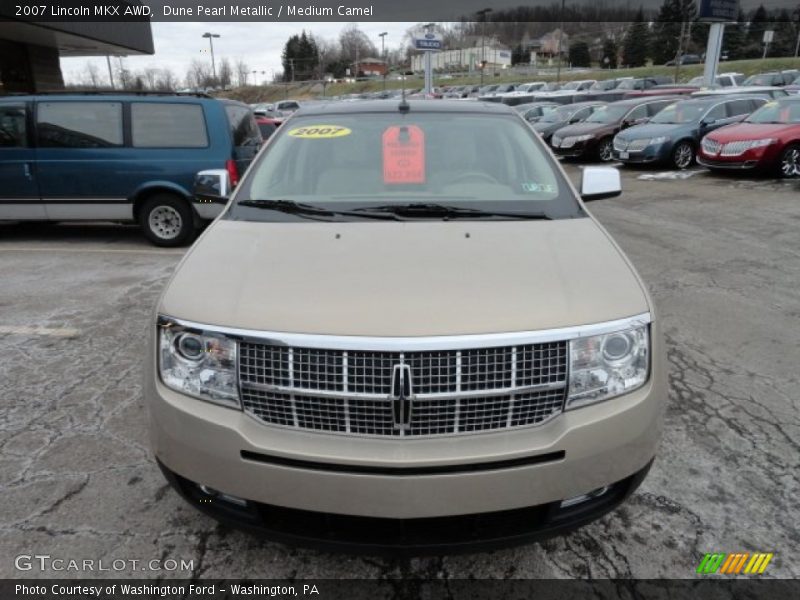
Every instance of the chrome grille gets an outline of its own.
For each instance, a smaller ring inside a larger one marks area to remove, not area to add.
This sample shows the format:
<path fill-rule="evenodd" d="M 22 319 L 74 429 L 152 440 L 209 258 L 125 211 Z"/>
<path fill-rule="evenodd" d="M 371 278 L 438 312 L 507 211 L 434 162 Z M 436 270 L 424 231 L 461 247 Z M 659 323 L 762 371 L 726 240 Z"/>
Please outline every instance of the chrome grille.
<path fill-rule="evenodd" d="M 707 154 L 714 155 L 718 153 L 722 144 L 714 140 L 707 138 L 703 138 L 701 143 L 703 151 Z"/>
<path fill-rule="evenodd" d="M 722 148 L 720 155 L 723 156 L 736 156 L 740 155 L 746 151 L 750 146 L 750 141 L 733 141 L 725 144 Z"/>
<path fill-rule="evenodd" d="M 634 152 L 639 152 L 645 149 L 649 144 L 649 139 L 636 139 L 629 142 L 628 150 Z"/>
<path fill-rule="evenodd" d="M 426 436 L 476 432 L 539 424 L 561 412 L 566 391 L 568 344 L 563 341 L 512 346 L 419 352 L 350 351 L 293 347 L 243 340 L 239 345 L 239 374 L 243 409 L 265 423 L 308 430 L 375 436 Z M 397 385 L 393 381 L 397 365 L 404 365 L 410 378 L 407 421 L 398 426 L 394 405 Z"/>

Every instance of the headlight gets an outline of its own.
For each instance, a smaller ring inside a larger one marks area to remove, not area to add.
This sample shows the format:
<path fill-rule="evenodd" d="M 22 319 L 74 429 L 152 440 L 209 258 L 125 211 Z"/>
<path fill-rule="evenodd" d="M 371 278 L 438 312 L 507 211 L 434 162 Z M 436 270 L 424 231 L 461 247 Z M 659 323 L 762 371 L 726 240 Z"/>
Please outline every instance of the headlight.
<path fill-rule="evenodd" d="M 649 145 L 655 145 L 662 144 L 668 141 L 669 141 L 669 137 L 665 136 L 658 136 L 660 137 L 655 137 L 650 139 L 649 141 Z"/>
<path fill-rule="evenodd" d="M 592 134 L 585 134 L 583 135 L 577 136 L 574 138 L 576 143 L 577 142 L 581 142 L 589 140 L 593 138 L 595 136 Z"/>
<path fill-rule="evenodd" d="M 642 386 L 647 380 L 649 373 L 649 326 L 642 326 L 637 328 L 606 334 L 570 340 L 570 367 L 569 388 L 566 409 L 576 408 L 605 400 L 634 390 Z"/>
<path fill-rule="evenodd" d="M 159 371 L 161 379 L 166 386 L 179 392 L 205 400 L 231 407 L 240 407 L 236 370 L 237 347 L 235 342 L 221 335 L 191 331 L 172 324 L 166 323 L 159 326 Z"/>
<path fill-rule="evenodd" d="M 755 140 L 749 143 L 749 148 L 755 148 L 764 147 L 769 145 L 775 142 L 775 139 L 771 138 L 767 138 L 763 139 Z"/>

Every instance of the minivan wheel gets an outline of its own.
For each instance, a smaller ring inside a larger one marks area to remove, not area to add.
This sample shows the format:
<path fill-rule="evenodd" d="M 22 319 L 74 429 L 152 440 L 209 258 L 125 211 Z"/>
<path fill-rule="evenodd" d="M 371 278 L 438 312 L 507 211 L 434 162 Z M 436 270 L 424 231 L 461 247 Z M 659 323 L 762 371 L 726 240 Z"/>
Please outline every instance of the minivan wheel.
<path fill-rule="evenodd" d="M 800 145 L 792 144 L 785 149 L 781 155 L 780 164 L 780 175 L 784 178 L 794 178 L 800 176 Z"/>
<path fill-rule="evenodd" d="M 681 142 L 673 149 L 672 156 L 672 162 L 675 167 L 682 170 L 690 167 L 693 163 L 695 158 L 693 146 L 688 142 Z"/>
<path fill-rule="evenodd" d="M 602 140 L 601 140 L 598 146 L 598 158 L 603 162 L 610 162 L 613 158 L 613 142 L 611 137 L 608 137 Z"/>
<path fill-rule="evenodd" d="M 180 246 L 188 243 L 192 238 L 195 232 L 191 209 L 185 201 L 173 195 L 167 194 L 158 194 L 147 199 L 141 209 L 139 216 L 139 222 L 147 238 L 157 246 L 171 247 Z"/>

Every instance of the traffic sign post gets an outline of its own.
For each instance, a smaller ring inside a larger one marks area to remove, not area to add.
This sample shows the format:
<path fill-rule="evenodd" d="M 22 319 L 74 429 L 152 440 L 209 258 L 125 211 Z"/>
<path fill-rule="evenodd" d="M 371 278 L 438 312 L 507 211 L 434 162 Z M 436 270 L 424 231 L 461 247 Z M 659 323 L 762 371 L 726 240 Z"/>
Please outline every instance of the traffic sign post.
<path fill-rule="evenodd" d="M 710 87 L 715 83 L 719 59 L 721 52 L 725 23 L 735 22 L 738 14 L 738 0 L 701 0 L 698 12 L 698 21 L 711 23 L 707 45 L 704 67 L 703 82 L 704 86 Z"/>
<path fill-rule="evenodd" d="M 424 94 L 431 94 L 433 87 L 432 61 L 431 57 L 432 53 L 443 49 L 443 39 L 441 35 L 428 29 L 417 33 L 414 43 L 416 49 L 424 51 L 424 69 L 425 73 L 424 84 Z"/>

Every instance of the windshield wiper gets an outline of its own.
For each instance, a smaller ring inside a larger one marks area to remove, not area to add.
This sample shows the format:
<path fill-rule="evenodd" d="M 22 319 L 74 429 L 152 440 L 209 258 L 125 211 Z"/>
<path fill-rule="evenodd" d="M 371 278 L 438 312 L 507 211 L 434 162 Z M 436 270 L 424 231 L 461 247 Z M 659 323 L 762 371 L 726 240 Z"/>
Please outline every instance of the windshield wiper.
<path fill-rule="evenodd" d="M 333 210 L 314 205 L 283 199 L 251 199 L 239 201 L 237 205 L 278 211 L 283 213 L 314 217 L 356 216 L 362 218 L 370 218 L 386 220 L 398 220 L 396 215 L 389 214 L 385 214 L 381 212 L 371 213 L 368 211 L 349 211 Z"/>
<path fill-rule="evenodd" d="M 405 217 L 436 218 L 448 219 L 455 218 L 488 218 L 495 217 L 519 219 L 552 219 L 548 215 L 542 212 L 507 212 L 490 210 L 466 208 L 432 203 L 411 203 L 409 204 L 395 204 L 375 206 L 353 209 L 353 212 L 361 213 L 361 211 L 377 213 L 384 212 Z"/>

